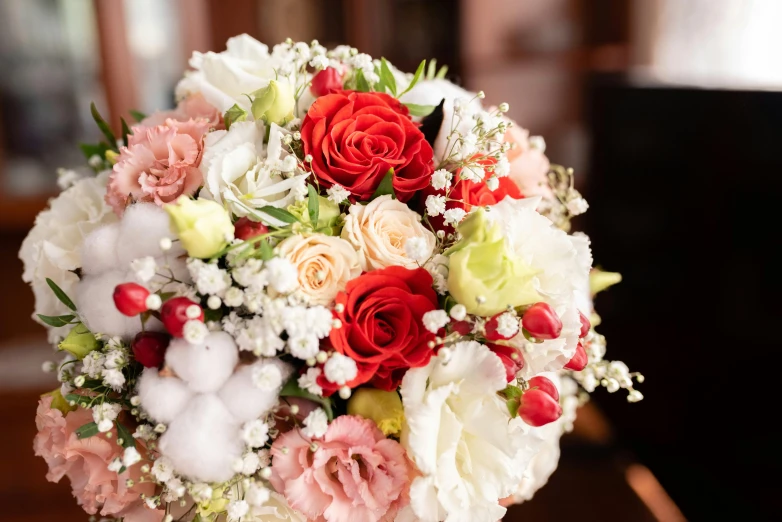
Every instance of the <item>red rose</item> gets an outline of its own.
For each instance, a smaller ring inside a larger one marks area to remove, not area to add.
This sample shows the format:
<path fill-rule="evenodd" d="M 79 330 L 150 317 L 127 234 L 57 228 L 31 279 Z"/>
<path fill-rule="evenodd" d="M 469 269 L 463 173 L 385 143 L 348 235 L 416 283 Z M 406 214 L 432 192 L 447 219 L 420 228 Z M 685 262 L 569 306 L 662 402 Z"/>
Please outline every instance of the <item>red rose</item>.
<path fill-rule="evenodd" d="M 369 200 L 389 170 L 394 168 L 393 187 L 397 198 L 405 203 L 418 191 L 428 187 L 433 169 L 433 151 L 423 134 L 411 120 L 407 108 L 394 98 L 384 93 L 342 91 L 319 97 L 311 106 L 302 124 L 301 133 L 305 153 L 312 156 L 312 170 L 322 186 L 329 187 L 337 183 L 351 192 L 353 200 Z"/>
<path fill-rule="evenodd" d="M 336 314 L 343 324 L 340 328 L 332 329 L 329 340 L 334 349 L 356 361 L 358 368 L 358 377 L 347 385 L 354 387 L 367 382 L 381 389 L 389 391 L 397 387 L 407 369 L 427 365 L 434 351 L 427 345 L 435 336 L 423 327 L 422 318 L 425 313 L 438 308 L 437 296 L 432 287 L 432 277 L 426 270 L 419 268 L 411 270 L 398 265 L 366 273 L 348 282 L 345 291 L 338 294 L 335 302 L 345 308 Z M 337 387 L 328 383 L 326 393 L 334 391 Z"/>

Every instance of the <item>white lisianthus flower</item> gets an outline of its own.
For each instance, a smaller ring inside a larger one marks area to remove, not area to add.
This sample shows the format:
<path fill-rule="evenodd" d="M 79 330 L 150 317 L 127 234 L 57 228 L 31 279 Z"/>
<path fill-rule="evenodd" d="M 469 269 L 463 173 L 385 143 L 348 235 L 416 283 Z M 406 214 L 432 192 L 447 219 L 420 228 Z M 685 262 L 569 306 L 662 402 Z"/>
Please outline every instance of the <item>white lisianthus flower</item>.
<path fill-rule="evenodd" d="M 412 269 L 418 266 L 416 259 L 409 258 L 405 249 L 405 243 L 411 238 L 422 238 L 426 243 L 416 251 L 425 259 L 431 256 L 436 245 L 436 239 L 433 233 L 421 223 L 421 216 L 387 194 L 377 198 L 366 205 L 356 204 L 351 206 L 347 215 L 341 237 L 350 242 L 358 252 L 360 264 L 364 272 L 396 265 Z"/>
<path fill-rule="evenodd" d="M 526 379 L 544 371 L 553 371 L 561 369 L 574 356 L 579 337 L 580 325 L 578 305 L 582 302 L 580 296 L 587 287 L 592 260 L 588 237 L 582 234 L 570 235 L 554 226 L 552 222 L 535 210 L 540 198 L 536 197 L 520 200 L 507 198 L 492 207 L 488 215 L 492 221 L 499 223 L 510 249 L 536 272 L 535 288 L 554 309 L 564 325 L 559 338 L 531 344 L 520 333 L 509 342 L 523 351 L 525 364 L 520 374 Z"/>
<path fill-rule="evenodd" d="M 24 265 L 23 280 L 31 284 L 35 297 L 35 312 L 32 317 L 38 322 L 37 314 L 56 316 L 70 313 L 69 309 L 58 300 L 44 279 L 50 278 L 73 299 L 79 277 L 72 271 L 82 267 L 81 248 L 86 236 L 103 225 L 116 222 L 118 218 L 104 200 L 109 171 L 96 176 L 79 180 L 52 201 L 49 208 L 38 215 L 34 226 L 22 244 L 19 256 Z M 67 328 L 49 328 L 50 339 L 67 334 Z"/>
<path fill-rule="evenodd" d="M 296 53 L 294 47 L 283 44 L 275 46 L 271 53 L 268 47 L 246 34 L 229 38 L 226 44 L 227 49 L 220 53 L 209 52 L 205 53 L 194 52 L 188 64 L 195 70 L 188 71 L 176 87 L 177 98 L 181 99 L 193 94 L 201 93 L 206 101 L 223 113 L 236 104 L 248 113 L 248 118 L 252 119 L 251 102 L 246 95 L 267 86 L 271 80 L 284 79 L 296 87 L 309 81 L 309 74 L 300 76 L 296 73 L 309 59 L 309 54 Z M 299 111 L 306 111 L 314 98 L 309 94 L 309 89 L 305 89 L 299 101 Z"/>
<path fill-rule="evenodd" d="M 422 474 L 411 483 L 411 508 L 421 522 L 497 522 L 506 512 L 497 502 L 515 490 L 539 442 L 526 436 L 530 429 L 519 418 L 511 419 L 504 401 L 496 394 L 508 384 L 501 360 L 486 347 L 474 341 L 465 341 L 452 345 L 450 358 L 446 365 L 439 357 L 433 358 L 427 366 L 409 370 L 403 380 L 401 388 L 406 424 L 400 440 Z"/>
<path fill-rule="evenodd" d="M 278 125 L 271 124 L 268 144 L 264 145 L 265 126 L 259 122 L 236 122 L 226 131 L 214 131 L 205 137 L 203 158 L 200 166 L 205 182 L 199 197 L 218 202 L 238 217 L 251 216 L 274 226 L 283 226 L 282 222 L 256 210 L 267 205 L 279 208 L 284 208 L 295 202 L 303 187 L 306 195 L 305 180 L 308 174 L 299 169 L 296 161 L 285 160 L 291 156 L 283 147 L 281 141 L 284 132 Z"/>

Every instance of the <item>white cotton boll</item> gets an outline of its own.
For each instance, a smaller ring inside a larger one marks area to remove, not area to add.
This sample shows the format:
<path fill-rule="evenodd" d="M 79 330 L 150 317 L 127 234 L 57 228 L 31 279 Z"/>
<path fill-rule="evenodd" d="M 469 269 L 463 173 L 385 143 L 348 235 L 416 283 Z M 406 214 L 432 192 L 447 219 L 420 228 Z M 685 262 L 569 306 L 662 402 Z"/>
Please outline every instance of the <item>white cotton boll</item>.
<path fill-rule="evenodd" d="M 186 407 L 194 394 L 181 379 L 174 377 L 161 377 L 157 369 L 153 368 L 146 368 L 142 373 L 138 381 L 137 390 L 141 406 L 154 421 L 167 424 L 174 420 Z"/>
<path fill-rule="evenodd" d="M 161 238 L 171 237 L 170 225 L 168 214 L 160 207 L 153 203 L 137 203 L 127 208 L 120 223 L 119 239 L 117 245 L 117 252 L 120 262 L 128 262 L 141 257 L 150 256 L 157 257 L 163 254 L 160 245 Z M 180 243 L 175 242 L 171 250 L 166 253 L 168 258 L 172 259 L 184 253 Z"/>
<path fill-rule="evenodd" d="M 242 456 L 244 445 L 240 437 L 239 426 L 219 399 L 213 394 L 200 395 L 193 399 L 185 410 L 171 423 L 159 442 L 160 453 L 170 460 L 177 473 L 192 481 L 221 482 L 228 480 L 234 475 L 233 462 Z"/>
<path fill-rule="evenodd" d="M 293 371 L 292 366 L 277 359 L 262 359 L 250 365 L 244 366 L 234 373 L 218 394 L 220 398 L 231 413 L 240 422 L 245 422 L 256 419 L 273 408 L 277 404 L 280 387 L 270 390 L 259 388 L 253 378 L 253 374 L 260 368 L 266 365 L 276 365 L 282 376 L 281 383 L 287 382 Z"/>
<path fill-rule="evenodd" d="M 208 334 L 202 343 L 194 344 L 182 339 L 172 341 L 166 353 L 166 363 L 180 378 L 186 382 L 193 391 L 200 393 L 208 393 L 215 392 L 220 389 L 233 372 L 238 360 L 238 349 L 232 337 L 224 332 L 213 332 Z"/>
<path fill-rule="evenodd" d="M 142 329 L 140 317 L 129 317 L 122 314 L 117 310 L 113 300 L 113 293 L 117 285 L 134 280 L 133 275 L 127 271 L 112 270 L 101 274 L 84 276 L 77 286 L 73 298 L 85 325 L 94 333 L 99 333 L 129 339 Z"/>
<path fill-rule="evenodd" d="M 118 265 L 117 250 L 117 243 L 119 235 L 120 223 L 111 223 L 113 224 L 103 226 L 90 233 L 84 240 L 81 257 L 83 274 L 98 274 L 110 270 L 116 269 Z"/>

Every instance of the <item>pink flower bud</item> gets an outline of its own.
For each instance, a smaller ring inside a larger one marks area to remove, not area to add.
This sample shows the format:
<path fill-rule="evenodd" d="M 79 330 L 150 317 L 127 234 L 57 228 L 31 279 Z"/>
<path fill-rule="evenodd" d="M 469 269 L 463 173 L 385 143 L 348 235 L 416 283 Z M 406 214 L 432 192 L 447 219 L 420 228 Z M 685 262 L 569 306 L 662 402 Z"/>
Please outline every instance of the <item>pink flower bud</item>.
<path fill-rule="evenodd" d="M 127 316 L 135 316 L 148 310 L 146 301 L 150 294 L 149 290 L 139 284 L 133 283 L 125 283 L 116 286 L 113 295 L 113 300 L 118 311 Z"/>

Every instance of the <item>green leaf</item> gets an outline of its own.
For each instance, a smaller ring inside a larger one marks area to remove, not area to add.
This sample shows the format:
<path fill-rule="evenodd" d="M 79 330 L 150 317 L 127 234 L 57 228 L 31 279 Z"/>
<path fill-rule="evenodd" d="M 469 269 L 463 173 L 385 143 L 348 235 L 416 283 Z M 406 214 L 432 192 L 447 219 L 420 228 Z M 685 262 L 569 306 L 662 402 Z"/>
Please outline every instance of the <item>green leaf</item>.
<path fill-rule="evenodd" d="M 310 222 L 313 227 L 317 227 L 318 222 L 319 218 L 320 202 L 317 191 L 313 185 L 308 184 L 308 211 Z"/>
<path fill-rule="evenodd" d="M 268 205 L 257 210 L 279 220 L 285 223 L 291 224 L 296 222 L 299 220 L 295 216 L 286 210 Z"/>
<path fill-rule="evenodd" d="M 280 397 L 298 397 L 308 399 L 321 405 L 327 415 L 329 421 L 333 420 L 332 400 L 326 397 L 318 396 L 301 389 L 298 385 L 298 377 L 294 376 L 287 382 L 280 392 Z"/>
<path fill-rule="evenodd" d="M 508 399 L 515 399 L 522 396 L 523 392 L 520 388 L 516 386 L 508 385 L 501 393 Z"/>
<path fill-rule="evenodd" d="M 437 59 L 431 59 L 427 69 L 426 78 L 427 80 L 431 80 L 434 79 L 436 72 Z"/>
<path fill-rule="evenodd" d="M 519 403 L 518 400 L 514 399 L 509 399 L 506 401 L 506 405 L 511 416 L 511 418 L 514 418 L 518 416 Z"/>
<path fill-rule="evenodd" d="M 381 58 L 380 77 L 384 85 L 395 98 L 397 94 L 397 89 L 396 82 L 395 78 L 385 58 Z"/>
<path fill-rule="evenodd" d="M 378 197 L 384 195 L 391 195 L 395 200 L 395 196 L 393 188 L 393 182 L 394 170 L 392 167 L 385 175 L 383 179 L 369 200 L 373 200 Z"/>
<path fill-rule="evenodd" d="M 96 123 L 103 134 L 106 138 L 108 142 L 109 148 L 112 150 L 118 151 L 116 142 L 116 138 L 107 122 L 105 121 L 98 111 L 93 101 L 91 104 L 91 113 Z"/>
<path fill-rule="evenodd" d="M 404 105 L 409 109 L 411 115 L 414 116 L 425 117 L 432 113 L 437 107 L 432 105 L 421 105 L 408 103 Z"/>
<path fill-rule="evenodd" d="M 96 155 L 105 160 L 105 156 L 109 148 L 105 143 L 93 144 L 81 143 L 79 147 L 85 157 L 85 159 L 89 161 L 89 159 Z"/>
<path fill-rule="evenodd" d="M 69 297 L 65 293 L 52 279 L 46 278 L 46 281 L 48 285 L 52 290 L 57 298 L 71 310 L 76 311 L 77 309 L 75 305 Z"/>
<path fill-rule="evenodd" d="M 274 253 L 272 248 L 270 244 L 267 239 L 263 239 L 265 240 L 260 241 L 260 254 L 262 261 L 268 261 L 274 257 Z"/>
<path fill-rule="evenodd" d="M 93 422 L 83 425 L 75 431 L 78 439 L 82 439 L 91 437 L 98 434 L 99 432 L 97 424 L 94 422 Z"/>
<path fill-rule="evenodd" d="M 121 444 L 123 448 L 135 447 L 136 442 L 131 433 L 124 425 L 117 421 L 116 423 L 118 442 L 121 438 L 122 442 Z"/>
<path fill-rule="evenodd" d="M 369 84 L 364 76 L 362 71 L 360 69 L 355 72 L 356 90 L 360 92 L 370 92 L 371 88 L 370 88 Z"/>
<path fill-rule="evenodd" d="M 140 123 L 140 122 L 146 118 L 146 114 L 140 111 L 132 109 L 128 111 L 130 115 L 134 118 L 135 121 Z"/>
<path fill-rule="evenodd" d="M 423 60 L 419 65 L 411 81 L 405 90 L 401 93 L 397 96 L 400 98 L 405 94 L 411 90 L 418 82 L 423 74 L 425 68 L 426 60 Z"/>
<path fill-rule="evenodd" d="M 247 117 L 247 111 L 242 108 L 237 104 L 235 104 L 224 114 L 224 119 L 226 130 L 228 130 L 233 123 L 240 121 L 245 121 Z"/>
<path fill-rule="evenodd" d="M 73 315 L 51 316 L 41 315 L 43 314 L 37 314 L 37 316 L 41 321 L 50 326 L 55 327 L 60 327 L 68 325 L 76 317 Z"/>
<path fill-rule="evenodd" d="M 446 65 L 440 68 L 435 77 L 437 79 L 444 79 L 448 71 L 448 66 Z"/>
<path fill-rule="evenodd" d="M 128 145 L 128 137 L 131 133 L 131 131 L 127 123 L 124 118 L 121 118 L 122 133 L 122 137 L 124 145 L 127 147 Z"/>

